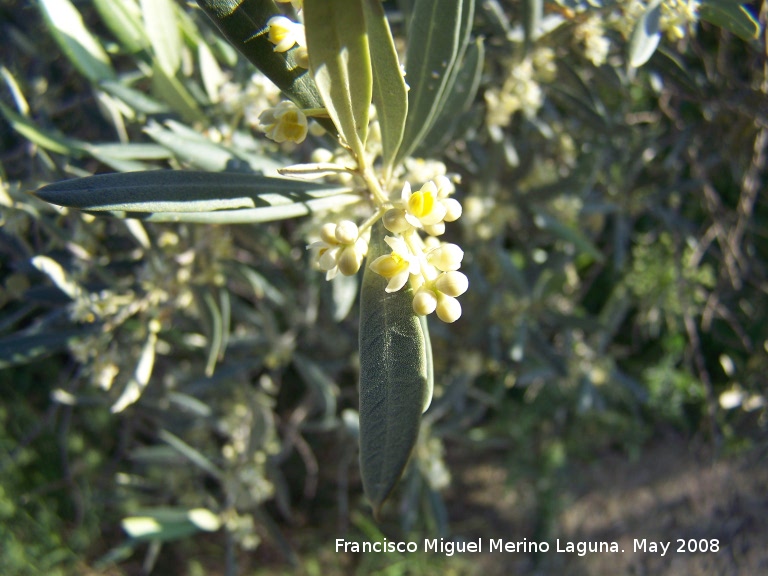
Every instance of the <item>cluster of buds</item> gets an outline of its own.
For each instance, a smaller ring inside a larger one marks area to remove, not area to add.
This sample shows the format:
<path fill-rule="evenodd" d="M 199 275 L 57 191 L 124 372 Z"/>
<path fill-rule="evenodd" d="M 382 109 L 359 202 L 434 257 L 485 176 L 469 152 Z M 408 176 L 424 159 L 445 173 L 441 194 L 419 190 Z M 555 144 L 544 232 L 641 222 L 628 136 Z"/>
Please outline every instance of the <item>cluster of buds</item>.
<path fill-rule="evenodd" d="M 357 225 L 353 221 L 345 220 L 337 224 L 327 223 L 322 227 L 320 232 L 321 240 L 311 244 L 308 248 L 316 250 L 317 263 L 319 268 L 326 272 L 326 279 L 331 281 L 340 271 L 343 275 L 350 276 L 358 272 L 368 250 L 368 241 L 361 235 Z"/>
<path fill-rule="evenodd" d="M 404 185 L 399 199 L 383 216 L 384 227 L 397 236 L 388 236 L 385 240 L 392 249 L 391 253 L 378 258 L 370 264 L 373 271 L 389 279 L 386 291 L 391 292 L 401 289 L 408 279 L 414 292 L 413 309 L 416 314 L 425 316 L 435 311 L 440 320 L 449 323 L 456 321 L 461 315 L 461 306 L 457 298 L 468 289 L 468 278 L 459 271 L 464 252 L 456 244 L 441 242 L 436 238 L 445 232 L 445 223 L 455 221 L 461 216 L 462 208 L 458 201 L 449 197 L 456 189 L 447 177 L 439 176 L 434 181 L 430 180 L 417 191 L 412 193 L 409 182 Z M 422 239 L 419 230 L 426 232 L 428 238 Z"/>
<path fill-rule="evenodd" d="M 393 235 L 385 237 L 385 241 L 391 249 L 390 253 L 379 257 L 370 263 L 371 270 L 387 279 L 386 293 L 402 290 L 408 283 L 414 292 L 412 304 L 414 312 L 419 315 L 427 315 L 435 312 L 440 320 L 449 323 L 456 321 L 461 316 L 461 306 L 457 298 L 468 289 L 468 278 L 459 270 L 464 253 L 456 244 L 441 242 L 437 237 L 445 232 L 445 222 L 455 221 L 461 214 L 462 209 L 458 201 L 449 197 L 455 188 L 448 178 L 442 176 L 425 184 L 415 193 L 407 182 L 403 188 L 399 199 L 391 202 L 391 207 L 383 213 L 383 224 Z M 367 242 L 353 222 L 343 221 L 338 224 L 325 224 L 321 230 L 321 240 L 310 245 L 316 252 L 316 263 L 330 280 L 339 272 L 345 275 L 356 274 L 367 251 Z M 426 238 L 422 238 L 420 231 L 426 232 Z"/>

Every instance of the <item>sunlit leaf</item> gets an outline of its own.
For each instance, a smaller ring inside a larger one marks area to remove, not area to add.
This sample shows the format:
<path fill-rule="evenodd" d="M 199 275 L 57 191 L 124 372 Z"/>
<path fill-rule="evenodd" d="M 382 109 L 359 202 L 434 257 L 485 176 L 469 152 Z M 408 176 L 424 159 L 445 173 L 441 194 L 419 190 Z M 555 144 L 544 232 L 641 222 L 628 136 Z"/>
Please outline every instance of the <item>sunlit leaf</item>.
<path fill-rule="evenodd" d="M 88 30 L 84 24 L 81 15 L 69 0 L 38 0 L 44 19 L 57 43 L 75 68 L 92 81 L 96 82 L 115 78 L 115 73 L 108 56 L 99 42 Z"/>
<path fill-rule="evenodd" d="M 402 140 L 407 115 L 408 99 L 407 90 L 387 19 L 382 6 L 378 0 L 364 0 L 365 17 L 370 49 L 373 84 L 372 98 L 375 105 L 381 132 L 382 144 L 383 170 L 386 175 L 391 168 Z"/>
<path fill-rule="evenodd" d="M 429 401 L 427 348 L 421 322 L 412 309 L 412 291 L 405 288 L 393 293 L 385 293 L 387 280 L 366 267 L 362 281 L 360 312 L 360 461 L 363 486 L 376 514 L 400 478 L 417 439 L 423 410 Z M 369 262 L 386 252 L 387 246 L 384 240 L 385 230 L 379 222 L 372 231 L 368 257 Z"/>
<path fill-rule="evenodd" d="M 398 160 L 407 157 L 421 142 L 433 124 L 439 111 L 435 103 L 440 102 L 454 66 L 461 45 L 462 0 L 443 0 L 439 2 L 428 0 L 416 0 L 408 31 L 408 40 L 406 62 L 406 81 L 410 88 L 408 95 L 408 115 L 402 142 L 398 155 Z"/>
<path fill-rule="evenodd" d="M 115 36 L 126 51 L 130 53 L 136 53 L 148 47 L 150 42 L 142 22 L 141 9 L 136 0 L 93 0 L 94 5 L 102 19 L 109 29 Z"/>
<path fill-rule="evenodd" d="M 173 77 L 177 72 L 181 64 L 181 58 L 182 46 L 181 37 L 172 0 L 140 0 L 144 26 L 152 47 L 153 53 L 156 60 L 166 76 Z"/>
<path fill-rule="evenodd" d="M 365 18 L 361 0 L 305 0 L 303 9 L 311 71 L 328 113 L 345 141 L 349 145 L 359 162 L 364 162 L 364 147 L 367 137 L 369 111 L 372 98 L 372 72 Z"/>
<path fill-rule="evenodd" d="M 482 37 L 470 45 L 465 57 L 461 64 L 453 86 L 446 98 L 439 116 L 433 127 L 426 136 L 420 148 L 433 150 L 445 144 L 454 132 L 462 116 L 470 107 L 477 93 L 482 75 L 485 51 Z"/>
<path fill-rule="evenodd" d="M 661 0 L 655 0 L 648 5 L 641 16 L 636 23 L 631 35 L 629 45 L 629 58 L 628 62 L 629 66 L 634 68 L 639 67 L 646 63 L 653 54 L 658 46 L 661 38 L 660 22 L 661 12 Z"/>

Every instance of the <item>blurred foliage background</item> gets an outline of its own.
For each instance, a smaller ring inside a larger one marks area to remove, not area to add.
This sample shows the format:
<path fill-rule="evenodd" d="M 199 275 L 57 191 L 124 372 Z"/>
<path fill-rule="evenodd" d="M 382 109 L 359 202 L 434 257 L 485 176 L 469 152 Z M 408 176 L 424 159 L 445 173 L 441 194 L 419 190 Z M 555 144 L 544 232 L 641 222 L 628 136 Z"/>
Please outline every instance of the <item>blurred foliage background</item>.
<path fill-rule="evenodd" d="M 260 171 L 310 159 L 327 141 L 314 134 L 302 145 L 275 145 L 255 129 L 259 112 L 279 100 L 279 92 L 230 47 L 193 3 L 122 0 L 2 2 L 0 209 L 0 554 L 3 574 L 252 574 L 257 565 L 307 573 L 469 573 L 468 559 L 391 555 L 336 555 L 334 538 L 408 540 L 456 535 L 452 479 L 488 460 L 504 466 L 504 491 L 526 494 L 526 527 L 506 534 L 475 532 L 458 536 L 545 539 L 556 536 L 578 471 L 609 454 L 637 462 L 650 444 L 671 434 L 722 459 L 740 453 L 764 468 L 768 358 L 768 207 L 765 200 L 768 111 L 764 4 L 745 5 L 742 35 L 687 15 L 687 2 L 663 2 L 663 39 L 642 66 L 633 66 L 633 32 L 647 2 L 547 2 L 536 25 L 530 23 L 530 2 L 478 1 L 473 36 L 486 39 L 479 96 L 455 122 L 456 136 L 421 151 L 408 167 L 428 179 L 445 170 L 461 175 L 462 225 L 452 232 L 463 248 L 470 285 L 460 322 L 431 326 L 437 386 L 412 463 L 380 526 L 370 520 L 357 472 L 357 279 L 340 278 L 328 284 L 310 265 L 305 248 L 313 219 L 244 226 L 145 224 L 56 209 L 27 194 L 48 182 L 100 172 L 167 168 Z M 403 38 L 411 2 L 385 3 L 396 38 Z"/>

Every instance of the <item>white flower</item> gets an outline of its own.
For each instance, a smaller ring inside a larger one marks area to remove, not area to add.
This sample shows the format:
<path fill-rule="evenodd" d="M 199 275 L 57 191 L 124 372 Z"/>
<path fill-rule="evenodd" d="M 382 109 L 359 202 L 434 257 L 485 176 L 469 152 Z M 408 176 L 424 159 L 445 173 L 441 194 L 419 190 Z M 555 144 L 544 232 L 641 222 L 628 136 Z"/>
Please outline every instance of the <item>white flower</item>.
<path fill-rule="evenodd" d="M 307 119 L 303 112 L 291 101 L 282 101 L 277 107 L 268 109 L 261 113 L 259 117 L 259 122 L 261 129 L 265 132 L 268 137 L 276 142 L 281 143 L 288 141 L 299 143 L 303 142 L 306 137 L 308 130 L 308 124 Z"/>
<path fill-rule="evenodd" d="M 435 226 L 442 222 L 446 214 L 446 209 L 444 205 L 438 201 L 438 188 L 432 180 L 423 185 L 419 191 L 412 193 L 410 185 L 407 181 L 401 193 L 401 200 L 405 209 L 405 219 L 413 226 L 419 228 L 424 228 L 428 226 Z"/>
<path fill-rule="evenodd" d="M 304 25 L 294 22 L 284 16 L 276 16 L 271 18 L 267 23 L 268 29 L 268 39 L 274 46 L 274 52 L 286 52 L 296 44 L 300 46 L 306 46 Z"/>
<path fill-rule="evenodd" d="M 419 266 L 417 258 L 410 251 L 408 246 L 402 238 L 387 236 L 384 241 L 392 248 L 392 253 L 381 256 L 372 262 L 370 266 L 373 271 L 389 280 L 388 284 L 385 290 L 388 293 L 396 292 L 401 289 L 407 282 L 411 274 L 419 274 Z"/>

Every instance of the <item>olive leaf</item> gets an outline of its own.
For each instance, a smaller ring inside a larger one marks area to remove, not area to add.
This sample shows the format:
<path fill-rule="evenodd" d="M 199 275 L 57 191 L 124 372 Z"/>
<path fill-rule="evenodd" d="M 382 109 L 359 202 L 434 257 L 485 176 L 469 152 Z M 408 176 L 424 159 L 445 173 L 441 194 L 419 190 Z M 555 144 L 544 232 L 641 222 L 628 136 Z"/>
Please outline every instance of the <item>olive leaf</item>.
<path fill-rule="evenodd" d="M 364 147 L 366 142 L 373 81 L 365 18 L 361 0 L 306 0 L 303 7 L 307 45 L 311 72 L 329 115 L 360 164 L 364 161 Z"/>
<path fill-rule="evenodd" d="M 386 293 L 387 280 L 366 267 L 362 281 L 360 315 L 360 462 L 364 490 L 377 516 L 384 502 L 402 475 L 418 436 L 422 412 L 431 400 L 431 359 L 425 336 L 426 326 L 412 310 L 412 290 L 408 287 L 392 293 Z M 372 230 L 368 256 L 369 263 L 386 252 L 385 229 L 379 222 Z"/>

